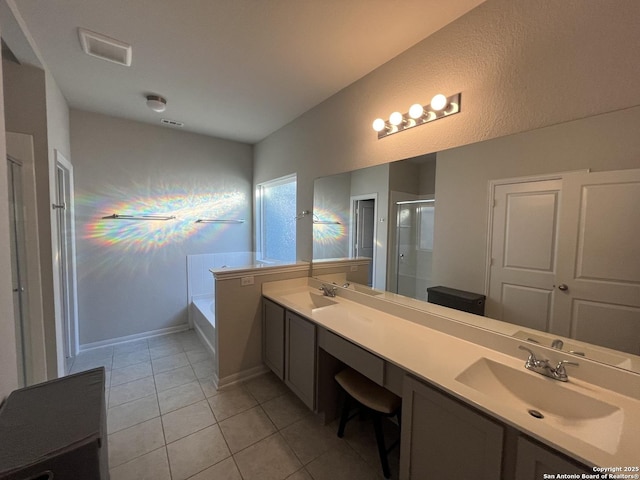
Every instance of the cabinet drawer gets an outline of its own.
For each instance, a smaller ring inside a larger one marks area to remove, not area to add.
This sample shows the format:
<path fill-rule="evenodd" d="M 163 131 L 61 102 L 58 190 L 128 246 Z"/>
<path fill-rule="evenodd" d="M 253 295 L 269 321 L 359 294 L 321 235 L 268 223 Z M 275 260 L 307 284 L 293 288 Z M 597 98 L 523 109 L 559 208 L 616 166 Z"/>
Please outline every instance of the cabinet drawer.
<path fill-rule="evenodd" d="M 333 356 L 380 385 L 384 387 L 384 360 L 362 348 L 323 328 L 318 328 L 318 346 Z"/>

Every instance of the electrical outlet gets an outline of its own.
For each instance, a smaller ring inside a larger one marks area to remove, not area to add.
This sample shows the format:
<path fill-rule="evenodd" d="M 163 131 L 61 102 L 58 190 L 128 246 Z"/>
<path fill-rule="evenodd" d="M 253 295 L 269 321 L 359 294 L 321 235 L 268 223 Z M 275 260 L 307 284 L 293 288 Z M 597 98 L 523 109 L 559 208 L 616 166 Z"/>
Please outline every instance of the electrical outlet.
<path fill-rule="evenodd" d="M 358 271 L 358 267 L 354 265 L 355 266 L 351 266 L 350 269 L 351 272 L 355 272 Z"/>
<path fill-rule="evenodd" d="M 254 283 L 254 276 L 244 276 L 246 277 L 241 277 L 241 286 L 246 286 L 253 285 Z"/>

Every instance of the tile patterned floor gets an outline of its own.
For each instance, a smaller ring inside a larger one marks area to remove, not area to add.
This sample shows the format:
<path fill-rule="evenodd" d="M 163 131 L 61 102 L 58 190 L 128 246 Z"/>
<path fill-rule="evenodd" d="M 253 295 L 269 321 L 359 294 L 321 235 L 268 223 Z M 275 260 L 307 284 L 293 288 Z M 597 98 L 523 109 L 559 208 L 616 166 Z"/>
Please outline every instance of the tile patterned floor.
<path fill-rule="evenodd" d="M 212 360 L 193 331 L 189 331 L 90 351 L 78 355 L 72 367 L 72 373 L 103 365 L 107 371 L 107 418 L 111 480 L 285 480 L 360 480 L 381 479 L 382 475 L 370 421 L 350 420 L 343 440 L 336 436 L 337 424 L 323 425 L 276 376 L 267 374 L 238 385 L 217 391 L 211 382 Z M 393 478 L 398 478 L 398 448 L 389 455 Z M 398 435 L 397 426 L 388 423 L 388 438 L 393 441 Z"/>

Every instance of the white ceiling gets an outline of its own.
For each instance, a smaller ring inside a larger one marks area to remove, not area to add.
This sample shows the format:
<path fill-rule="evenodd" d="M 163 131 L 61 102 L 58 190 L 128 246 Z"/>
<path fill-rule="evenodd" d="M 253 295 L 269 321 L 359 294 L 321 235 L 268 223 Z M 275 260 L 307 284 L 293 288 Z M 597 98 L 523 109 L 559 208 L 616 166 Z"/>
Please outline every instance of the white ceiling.
<path fill-rule="evenodd" d="M 158 124 L 161 117 L 181 121 L 189 131 L 251 143 L 259 141 L 303 113 L 478 5 L 483 0 L 136 0 L 14 0 L 41 58 L 55 79 L 71 107 Z M 81 51 L 77 31 L 79 26 L 131 44 L 133 48 L 132 67 L 125 67 L 88 56 Z M 152 112 L 145 106 L 144 95 L 154 93 L 167 97 L 167 110 L 162 114 Z"/>

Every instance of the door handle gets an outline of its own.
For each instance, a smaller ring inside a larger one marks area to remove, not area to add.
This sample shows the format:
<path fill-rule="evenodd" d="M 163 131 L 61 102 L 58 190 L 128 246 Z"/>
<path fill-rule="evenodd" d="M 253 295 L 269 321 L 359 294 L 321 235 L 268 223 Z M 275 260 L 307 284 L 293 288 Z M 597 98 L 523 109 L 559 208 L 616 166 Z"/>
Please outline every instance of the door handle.
<path fill-rule="evenodd" d="M 558 284 L 558 289 L 562 291 L 566 291 L 568 290 L 568 286 L 565 284 L 560 284 L 559 286 Z"/>

